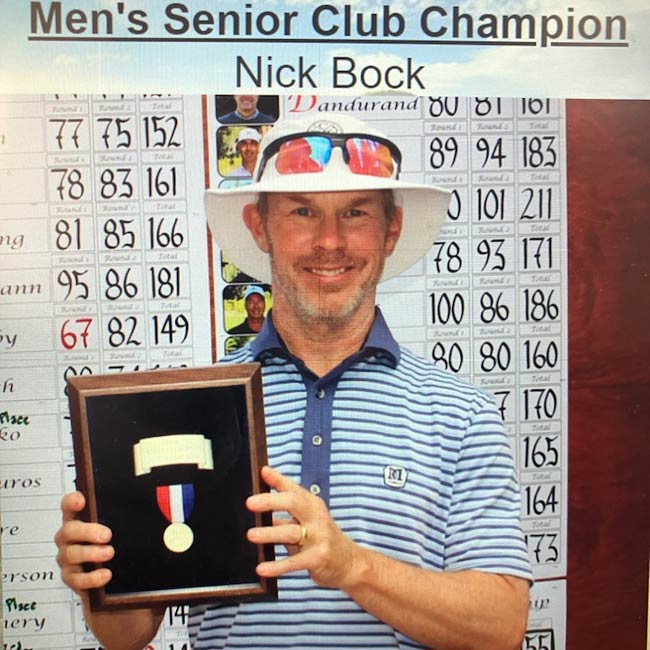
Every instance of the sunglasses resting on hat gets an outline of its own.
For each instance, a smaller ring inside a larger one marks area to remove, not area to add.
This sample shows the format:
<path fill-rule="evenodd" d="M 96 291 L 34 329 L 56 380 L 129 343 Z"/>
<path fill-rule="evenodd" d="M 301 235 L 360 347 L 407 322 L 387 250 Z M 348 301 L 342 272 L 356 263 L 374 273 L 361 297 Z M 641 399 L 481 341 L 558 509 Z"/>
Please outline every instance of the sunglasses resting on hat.
<path fill-rule="evenodd" d="M 401 160 L 401 153 L 395 144 L 388 140 L 377 136 L 365 134 L 351 134 L 337 135 L 325 133 L 304 132 L 281 137 L 273 141 L 264 149 L 256 180 L 259 181 L 269 160 L 276 154 L 275 167 L 279 174 L 321 173 L 330 161 L 333 150 L 337 147 L 343 151 L 343 159 L 352 173 L 387 178 L 398 177 Z"/>
<path fill-rule="evenodd" d="M 256 204 L 262 194 L 271 193 L 361 192 L 375 190 L 391 190 L 404 216 L 401 234 L 391 255 L 385 258 L 382 280 L 392 278 L 409 269 L 429 251 L 447 215 L 450 193 L 429 183 L 415 182 L 399 179 L 403 157 L 398 148 L 385 133 L 346 113 L 318 112 L 278 121 L 262 138 L 253 183 L 243 186 L 215 188 L 206 191 L 206 212 L 212 235 L 220 247 L 234 264 L 261 283 L 271 283 L 273 278 L 267 252 L 259 248 L 242 217 L 247 207 Z"/>

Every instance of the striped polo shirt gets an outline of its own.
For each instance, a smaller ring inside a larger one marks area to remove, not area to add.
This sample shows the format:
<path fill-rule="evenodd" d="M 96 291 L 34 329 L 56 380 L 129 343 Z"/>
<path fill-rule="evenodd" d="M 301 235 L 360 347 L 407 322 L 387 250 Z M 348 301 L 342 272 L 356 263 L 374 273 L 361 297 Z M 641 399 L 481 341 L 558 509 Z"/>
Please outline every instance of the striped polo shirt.
<path fill-rule="evenodd" d="M 474 569 L 532 579 L 527 551 L 519 522 L 520 498 L 511 453 L 500 416 L 491 397 L 397 345 L 379 310 L 363 348 L 320 379 L 288 352 L 273 325 L 271 313 L 258 337 L 248 346 L 227 357 L 226 363 L 260 361 L 262 369 L 269 464 L 324 499 L 339 527 L 356 542 L 407 563 L 434 570 L 452 571 Z M 342 591 L 318 587 L 304 571 L 279 578 L 279 601 L 234 605 L 201 605 L 191 607 L 189 630 L 194 649 L 245 648 L 249 649 L 292 648 L 303 650 L 369 648 L 419 648 L 423 647 L 364 611 Z M 287 554 L 283 546 L 275 547 L 279 559 Z"/>

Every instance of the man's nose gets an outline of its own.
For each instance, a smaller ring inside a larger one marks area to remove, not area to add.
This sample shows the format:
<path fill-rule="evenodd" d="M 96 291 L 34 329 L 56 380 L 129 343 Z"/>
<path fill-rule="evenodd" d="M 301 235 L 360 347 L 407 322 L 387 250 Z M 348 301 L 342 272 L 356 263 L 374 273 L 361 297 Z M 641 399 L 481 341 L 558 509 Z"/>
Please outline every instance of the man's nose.
<path fill-rule="evenodd" d="M 345 240 L 344 225 L 342 219 L 334 212 L 328 212 L 319 216 L 316 224 L 313 244 L 315 248 L 325 250 L 335 250 L 345 248 Z"/>

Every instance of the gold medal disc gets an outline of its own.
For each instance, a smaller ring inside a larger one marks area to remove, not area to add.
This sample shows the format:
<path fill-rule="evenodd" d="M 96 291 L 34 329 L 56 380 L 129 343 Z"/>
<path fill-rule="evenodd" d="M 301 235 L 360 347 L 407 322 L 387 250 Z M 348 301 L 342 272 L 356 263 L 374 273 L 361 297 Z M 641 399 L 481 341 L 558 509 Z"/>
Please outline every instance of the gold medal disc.
<path fill-rule="evenodd" d="M 171 523 L 165 530 L 163 537 L 164 544 L 171 552 L 181 553 L 187 551 L 193 543 L 194 537 L 191 528 L 187 525 L 183 523 Z"/>

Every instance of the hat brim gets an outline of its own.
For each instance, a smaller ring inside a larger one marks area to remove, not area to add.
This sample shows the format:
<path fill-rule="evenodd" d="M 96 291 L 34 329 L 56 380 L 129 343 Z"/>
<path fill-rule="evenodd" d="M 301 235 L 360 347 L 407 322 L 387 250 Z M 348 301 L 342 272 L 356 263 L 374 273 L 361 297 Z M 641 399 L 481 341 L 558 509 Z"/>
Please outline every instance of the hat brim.
<path fill-rule="evenodd" d="M 205 194 L 206 216 L 212 235 L 224 254 L 241 270 L 262 283 L 271 283 L 271 273 L 268 255 L 258 248 L 242 217 L 244 206 L 256 203 L 260 192 L 303 193 L 333 191 L 321 174 L 293 174 L 266 184 L 263 179 L 259 182 L 232 188 L 207 190 Z M 387 280 L 400 274 L 413 266 L 430 249 L 438 234 L 445 218 L 450 200 L 450 192 L 441 188 L 391 179 L 361 175 L 348 174 L 337 178 L 336 191 L 359 191 L 392 189 L 395 193 L 397 205 L 401 205 L 404 215 L 401 235 L 393 253 L 386 259 L 381 281 Z"/>

